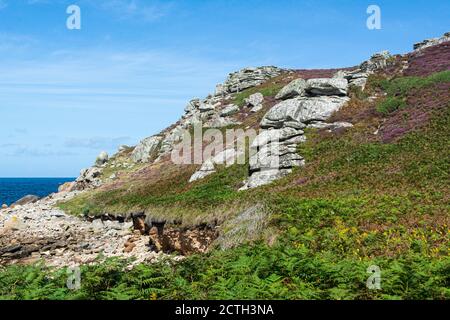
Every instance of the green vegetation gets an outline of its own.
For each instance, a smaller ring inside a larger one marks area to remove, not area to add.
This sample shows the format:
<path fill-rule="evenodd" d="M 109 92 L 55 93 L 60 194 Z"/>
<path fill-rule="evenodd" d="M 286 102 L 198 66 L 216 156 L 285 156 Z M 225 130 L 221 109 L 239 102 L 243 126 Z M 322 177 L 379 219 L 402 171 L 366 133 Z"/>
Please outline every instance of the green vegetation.
<path fill-rule="evenodd" d="M 380 102 L 377 107 L 377 111 L 385 115 L 386 115 L 395 111 L 406 107 L 406 103 L 403 99 L 395 97 L 387 97 L 387 98 Z"/>
<path fill-rule="evenodd" d="M 40 266 L 8 267 L 0 273 L 0 297 L 7 299 L 450 299 L 450 209 L 448 184 L 450 168 L 449 140 L 450 108 L 435 109 L 426 123 L 391 143 L 381 143 L 373 133 L 380 120 L 374 116 L 376 107 L 365 103 L 355 103 L 361 110 L 352 110 L 363 114 L 353 128 L 342 133 L 308 130 L 306 143 L 299 146 L 299 152 L 306 158 L 307 166 L 269 186 L 246 192 L 237 192 L 238 185 L 247 175 L 247 166 L 232 166 L 193 184 L 186 183 L 195 168 L 163 170 L 161 176 L 145 176 L 142 181 L 133 181 L 118 189 L 98 191 L 61 204 L 62 208 L 75 214 L 129 210 L 143 208 L 169 219 L 181 218 L 187 221 L 208 221 L 214 217 L 222 221 L 250 205 L 261 204 L 270 212 L 269 228 L 274 233 L 261 235 L 259 242 L 225 250 L 213 249 L 208 254 L 190 256 L 180 262 L 164 261 L 150 265 L 140 265 L 131 271 L 124 272 L 125 262 L 116 260 L 94 266 L 82 266 L 81 290 L 71 291 L 65 288 L 65 270 L 53 271 Z M 438 81 L 448 82 L 449 71 L 428 77 L 372 81 L 369 85 L 386 91 L 390 100 L 408 98 L 409 90 L 429 90 Z M 375 264 L 381 268 L 381 290 L 370 290 L 366 288 L 367 268 Z M 389 118 L 393 110 L 402 106 L 392 102 L 385 105 L 385 117 Z"/>
<path fill-rule="evenodd" d="M 387 93 L 386 99 L 382 100 L 377 107 L 377 111 L 384 114 L 390 113 L 402 108 L 406 107 L 405 96 L 414 91 L 430 87 L 436 84 L 450 82 L 450 71 L 443 71 L 431 75 L 427 77 L 402 77 L 391 80 L 383 78 L 378 78 L 372 79 L 371 84 L 372 86 L 377 87 Z"/>
<path fill-rule="evenodd" d="M 280 245 L 270 248 L 264 245 L 245 246 L 224 252 L 217 251 L 203 256 L 192 256 L 176 264 L 168 261 L 149 265 L 139 265 L 130 271 L 125 271 L 125 261 L 111 260 L 99 265 L 81 267 L 81 290 L 69 290 L 66 286 L 67 274 L 65 270 L 53 271 L 39 266 L 11 267 L 0 273 L 0 298 L 5 299 L 112 299 L 116 300 L 135 299 L 151 300 L 156 299 L 425 299 L 429 298 L 442 299 L 450 299 L 450 291 L 448 285 L 450 271 L 448 260 L 438 260 L 430 261 L 422 255 L 414 254 L 395 259 L 383 259 L 363 260 L 334 257 L 326 253 L 314 254 L 300 245 L 283 245 L 293 238 L 290 237 Z M 367 268 L 376 263 L 382 270 L 382 290 L 376 291 L 367 289 L 366 282 L 368 277 Z"/>
<path fill-rule="evenodd" d="M 188 226 L 200 220 L 211 221 L 217 218 L 218 205 L 223 210 L 234 205 L 233 201 L 240 194 L 237 190 L 242 181 L 246 179 L 248 172 L 247 165 L 236 165 L 227 168 L 219 167 L 217 173 L 193 184 L 187 183 L 194 170 L 183 171 L 179 170 L 165 172 L 165 176 L 153 181 L 132 181 L 119 188 L 105 191 L 92 192 L 60 204 L 61 209 L 74 215 L 98 215 L 106 212 L 121 214 L 145 210 L 150 211 L 154 217 L 160 217 L 170 221 L 181 221 Z M 179 181 L 175 185 L 173 181 Z"/>
<path fill-rule="evenodd" d="M 283 84 L 270 83 L 268 84 L 248 89 L 237 94 L 236 95 L 233 103 L 241 107 L 244 105 L 244 100 L 248 98 L 251 95 L 255 93 L 260 93 L 265 97 L 272 97 L 276 95 L 283 87 Z"/>

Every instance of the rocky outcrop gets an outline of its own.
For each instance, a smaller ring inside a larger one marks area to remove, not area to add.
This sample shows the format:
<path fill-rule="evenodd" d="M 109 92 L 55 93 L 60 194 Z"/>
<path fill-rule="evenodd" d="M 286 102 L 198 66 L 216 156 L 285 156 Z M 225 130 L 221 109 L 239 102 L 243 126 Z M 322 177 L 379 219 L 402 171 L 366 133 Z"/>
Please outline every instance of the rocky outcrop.
<path fill-rule="evenodd" d="M 277 129 L 272 128 L 261 132 L 252 143 L 251 148 L 252 153 L 249 160 L 250 177 L 245 183 L 241 190 L 244 190 L 261 186 L 283 177 L 292 172 L 292 167 L 304 166 L 304 159 L 297 152 L 297 145 L 305 140 L 303 131 L 288 127 Z"/>
<path fill-rule="evenodd" d="M 343 106 L 350 98 L 344 97 L 325 96 L 323 97 L 299 97 L 283 101 L 273 107 L 264 117 L 261 123 L 261 128 L 276 128 L 289 127 L 297 129 L 301 129 L 305 127 L 307 122 L 316 121 L 324 121 Z"/>
<path fill-rule="evenodd" d="M 429 39 L 427 39 L 418 43 L 414 44 L 414 50 L 416 51 L 420 51 L 426 48 L 433 46 L 438 45 L 442 43 L 450 41 L 450 32 L 447 32 L 441 37 Z"/>
<path fill-rule="evenodd" d="M 249 97 L 244 100 L 246 107 L 251 108 L 250 112 L 257 112 L 263 108 L 264 96 L 260 93 L 256 93 L 249 96 Z"/>
<path fill-rule="evenodd" d="M 23 197 L 11 205 L 14 206 L 20 206 L 28 204 L 34 203 L 40 200 L 41 199 L 37 196 L 33 195 L 28 195 Z"/>
<path fill-rule="evenodd" d="M 347 80 L 349 84 L 349 86 L 360 87 L 358 88 L 364 89 L 368 79 L 369 73 L 365 72 L 358 68 L 358 69 L 350 71 L 338 71 L 334 76 L 334 78 L 343 78 Z"/>
<path fill-rule="evenodd" d="M 213 162 L 211 159 L 209 159 L 205 161 L 204 162 L 198 171 L 195 172 L 191 177 L 189 181 L 190 183 L 195 181 L 200 180 L 216 172 L 214 163 Z"/>
<path fill-rule="evenodd" d="M 392 55 L 388 51 L 384 51 L 379 53 L 374 54 L 370 59 L 362 63 L 358 68 L 351 70 L 344 70 L 337 72 L 334 76 L 334 78 L 342 78 L 347 80 L 350 86 L 360 87 L 358 88 L 364 89 L 368 79 L 369 75 L 373 73 L 378 70 L 388 67 L 391 63 Z"/>
<path fill-rule="evenodd" d="M 348 82 L 345 78 L 321 78 L 319 79 L 309 79 L 306 84 L 305 92 L 310 95 L 315 96 L 344 96 L 347 94 Z"/>
<path fill-rule="evenodd" d="M 63 193 L 75 191 L 76 189 L 76 182 L 67 182 L 59 186 L 58 191 L 59 193 Z"/>
<path fill-rule="evenodd" d="M 249 88 L 257 86 L 263 83 L 269 79 L 278 76 L 282 74 L 285 70 L 276 67 L 270 66 L 265 67 L 251 68 L 246 68 L 239 71 L 230 74 L 225 82 L 216 86 L 216 90 L 215 95 L 220 96 L 224 96 L 233 93 L 240 92 Z"/>
<path fill-rule="evenodd" d="M 252 144 L 252 150 L 257 150 L 251 155 L 249 169 L 250 175 L 241 190 L 257 187 L 268 184 L 289 174 L 293 168 L 303 166 L 305 162 L 302 156 L 297 153 L 297 145 L 305 141 L 303 129 L 308 126 L 313 127 L 333 128 L 338 127 L 348 127 L 348 124 L 341 123 L 337 124 L 323 124 L 333 113 L 337 111 L 350 100 L 347 96 L 348 80 L 344 78 L 322 78 L 318 79 L 310 79 L 306 81 L 299 79 L 295 80 L 282 89 L 279 94 L 279 98 L 293 97 L 277 104 L 269 110 L 263 118 L 260 125 L 265 130 L 259 134 Z"/>
<path fill-rule="evenodd" d="M 215 165 L 223 165 L 230 166 L 237 163 L 238 158 L 244 154 L 238 152 L 234 149 L 230 148 L 218 153 L 218 154 L 211 158 L 206 160 L 202 165 L 199 170 L 194 173 L 190 178 L 189 182 L 193 182 L 204 178 L 216 172 Z"/>
<path fill-rule="evenodd" d="M 221 118 L 222 117 L 226 117 L 231 116 L 239 112 L 240 110 L 239 106 L 233 104 L 229 104 L 231 105 L 227 105 L 220 113 Z"/>
<path fill-rule="evenodd" d="M 307 84 L 305 80 L 300 78 L 301 79 L 296 79 L 291 82 L 286 86 L 282 88 L 282 90 L 274 97 L 278 100 L 284 100 L 293 98 L 299 96 L 304 96 L 306 92 L 305 91 L 306 87 L 307 89 Z"/>
<path fill-rule="evenodd" d="M 81 170 L 80 175 L 75 181 L 76 185 L 75 189 L 77 190 L 81 190 L 98 187 L 101 186 L 102 182 L 100 178 L 102 172 L 102 168 L 95 167 L 91 167 L 91 168 Z"/>
<path fill-rule="evenodd" d="M 109 156 L 107 152 L 103 151 L 97 156 L 95 163 L 95 166 L 100 167 L 109 161 Z"/>
<path fill-rule="evenodd" d="M 147 162 L 155 156 L 157 152 L 161 142 L 162 138 L 161 136 L 153 136 L 147 138 L 143 140 L 136 146 L 131 155 L 131 159 L 135 162 L 140 162 L 144 163 Z"/>

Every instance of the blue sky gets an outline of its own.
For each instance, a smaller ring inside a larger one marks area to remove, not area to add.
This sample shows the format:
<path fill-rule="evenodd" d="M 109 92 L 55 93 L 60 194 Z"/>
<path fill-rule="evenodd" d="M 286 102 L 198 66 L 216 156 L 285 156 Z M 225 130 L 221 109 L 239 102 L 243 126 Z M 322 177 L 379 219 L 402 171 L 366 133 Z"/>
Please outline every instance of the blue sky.
<path fill-rule="evenodd" d="M 394 53 L 410 52 L 413 43 L 423 39 L 438 36 L 450 30 L 449 21 L 450 4 L 449 0 L 437 1 L 370 1 L 232 0 L 193 0 L 175 1 L 129 0 L 0 0 L 0 177 L 44 177 L 77 176 L 81 168 L 90 166 L 101 149 L 113 153 L 120 144 L 136 144 L 140 139 L 156 133 L 178 119 L 187 101 L 194 97 L 203 97 L 214 90 L 215 84 L 223 81 L 229 72 L 248 66 L 271 65 L 294 68 L 324 68 L 356 65 L 369 57 L 372 53 L 387 49 Z M 382 30 L 366 29 L 366 9 L 371 3 L 380 6 L 382 14 Z M 66 7 L 75 3 L 81 8 L 82 30 L 67 30 L 66 25 Z"/>

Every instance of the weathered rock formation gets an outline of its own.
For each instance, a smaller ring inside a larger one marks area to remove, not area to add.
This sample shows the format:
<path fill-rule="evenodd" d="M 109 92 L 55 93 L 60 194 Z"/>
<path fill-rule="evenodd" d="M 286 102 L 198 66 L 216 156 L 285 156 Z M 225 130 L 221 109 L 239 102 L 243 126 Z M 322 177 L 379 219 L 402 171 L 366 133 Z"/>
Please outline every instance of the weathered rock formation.
<path fill-rule="evenodd" d="M 28 195 L 23 197 L 11 205 L 14 207 L 15 206 L 20 206 L 37 202 L 40 198 L 38 196 L 32 195 Z"/>
<path fill-rule="evenodd" d="M 244 90 L 249 88 L 254 87 L 263 83 L 269 79 L 277 76 L 281 74 L 284 70 L 276 67 L 270 66 L 265 67 L 253 68 L 246 68 L 239 71 L 230 74 L 226 81 L 222 84 L 217 85 L 215 95 L 222 96 L 233 93 L 240 92 Z"/>
<path fill-rule="evenodd" d="M 446 42 L 450 41 L 450 32 L 447 32 L 441 37 L 429 39 L 427 39 L 418 43 L 414 44 L 414 50 L 419 51 L 429 47 L 433 46 Z"/>
<path fill-rule="evenodd" d="M 103 151 L 97 156 L 95 163 L 95 166 L 100 167 L 109 161 L 109 156 L 107 152 Z"/>
<path fill-rule="evenodd" d="M 153 136 L 144 139 L 136 146 L 131 155 L 131 159 L 135 162 L 147 162 L 155 156 L 157 152 L 161 142 L 162 138 L 161 136 Z"/>

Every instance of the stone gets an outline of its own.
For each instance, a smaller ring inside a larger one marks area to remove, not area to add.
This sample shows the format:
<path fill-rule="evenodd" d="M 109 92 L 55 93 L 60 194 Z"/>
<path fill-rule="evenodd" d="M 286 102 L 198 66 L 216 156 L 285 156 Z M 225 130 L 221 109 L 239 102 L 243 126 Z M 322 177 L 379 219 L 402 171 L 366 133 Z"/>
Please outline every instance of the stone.
<path fill-rule="evenodd" d="M 344 78 L 348 81 L 349 85 L 349 87 L 352 86 L 358 87 L 364 90 L 369 74 L 370 73 L 364 72 L 360 69 L 358 68 L 350 71 L 346 70 L 341 70 L 336 73 L 333 77 L 334 78 Z"/>
<path fill-rule="evenodd" d="M 272 129 L 261 132 L 254 140 L 251 145 L 250 166 L 250 172 L 259 171 L 265 169 L 278 169 L 282 168 L 287 169 L 298 166 L 304 165 L 303 158 L 297 154 L 297 144 L 305 141 L 302 130 L 298 130 L 291 128 L 283 128 L 281 129 Z"/>
<path fill-rule="evenodd" d="M 83 169 L 80 173 L 80 177 L 75 181 L 79 182 L 93 182 L 96 178 L 100 177 L 102 170 L 99 168 L 94 167 L 87 169 Z"/>
<path fill-rule="evenodd" d="M 220 116 L 223 117 L 227 117 L 235 114 L 239 112 L 240 110 L 239 106 L 233 104 L 229 104 L 231 105 L 228 105 L 221 111 Z"/>
<path fill-rule="evenodd" d="M 205 122 L 203 127 L 208 128 L 222 128 L 230 126 L 232 126 L 240 124 L 241 123 L 229 117 L 226 117 L 216 116 L 206 122 Z"/>
<path fill-rule="evenodd" d="M 324 122 L 319 121 L 315 122 L 311 122 L 307 127 L 309 128 L 322 129 L 326 129 L 330 131 L 333 131 L 344 128 L 349 128 L 353 127 L 353 124 L 346 122 L 338 122 L 328 123 Z"/>
<path fill-rule="evenodd" d="M 67 182 L 59 186 L 58 191 L 60 193 L 64 193 L 71 192 L 75 190 L 76 190 L 76 182 Z"/>
<path fill-rule="evenodd" d="M 348 82 L 345 78 L 319 78 L 317 79 L 311 79 L 307 80 L 306 85 L 304 89 L 308 94 L 315 96 L 344 96 L 347 94 Z"/>
<path fill-rule="evenodd" d="M 243 91 L 243 90 L 260 85 L 269 79 L 278 76 L 282 74 L 285 70 L 276 67 L 270 66 L 263 66 L 265 67 L 251 68 L 245 68 L 239 71 L 230 74 L 227 79 L 223 84 L 219 84 L 216 88 L 220 90 L 216 90 L 216 94 L 220 95 L 224 95 Z"/>
<path fill-rule="evenodd" d="M 389 52 L 390 51 L 383 51 L 381 52 L 373 54 L 370 59 L 362 63 L 359 67 L 363 72 L 367 72 L 372 73 L 380 69 L 384 69 L 385 68 L 389 65 L 389 61 L 392 56 Z"/>
<path fill-rule="evenodd" d="M 192 175 L 189 181 L 189 183 L 195 182 L 195 181 L 203 179 L 208 176 L 216 172 L 215 169 L 215 167 L 213 161 L 210 159 L 205 161 L 199 170 Z"/>
<path fill-rule="evenodd" d="M 424 40 L 418 43 L 414 44 L 414 50 L 416 51 L 420 51 L 426 48 L 433 46 L 438 45 L 442 43 L 450 41 L 450 32 L 447 32 L 441 37 L 429 39 Z"/>
<path fill-rule="evenodd" d="M 121 145 L 120 147 L 119 145 L 118 152 L 120 153 L 124 152 L 130 149 L 130 147 L 126 145 Z"/>
<path fill-rule="evenodd" d="M 4 229 L 8 230 L 12 230 L 14 231 L 22 229 L 24 226 L 23 222 L 18 216 L 14 215 L 8 220 L 4 223 Z"/>
<path fill-rule="evenodd" d="M 287 128 L 264 130 L 252 141 L 251 148 L 258 148 L 262 146 L 266 145 L 272 142 L 277 142 L 284 141 L 296 136 L 303 135 L 303 131 L 292 128 L 286 127 Z"/>
<path fill-rule="evenodd" d="M 95 163 L 95 166 L 99 167 L 108 162 L 109 158 L 109 156 L 107 152 L 103 151 L 97 156 Z"/>
<path fill-rule="evenodd" d="M 290 99 L 295 97 L 297 96 L 301 96 L 305 95 L 305 90 L 307 86 L 306 81 L 303 79 L 299 78 L 294 80 L 280 90 L 280 91 L 275 97 L 275 99 L 282 100 Z"/>
<path fill-rule="evenodd" d="M 0 207 L 3 209 L 7 209 L 8 207 L 8 205 L 4 204 Z"/>
<path fill-rule="evenodd" d="M 211 104 L 207 102 L 201 102 L 198 108 L 203 114 L 203 112 L 214 111 L 216 109 L 216 105 Z"/>
<path fill-rule="evenodd" d="M 242 150 L 238 151 L 232 148 L 230 148 L 220 152 L 216 155 L 211 160 L 213 164 L 224 165 L 228 167 L 236 163 L 240 160 L 244 161 L 246 160 L 239 157 L 243 156 Z"/>
<path fill-rule="evenodd" d="M 250 171 L 253 172 L 262 170 L 267 169 L 289 169 L 293 167 L 305 165 L 302 157 L 296 153 L 296 145 L 286 145 L 279 143 L 271 143 L 261 148 L 258 152 L 250 157 Z"/>
<path fill-rule="evenodd" d="M 194 112 L 199 109 L 200 103 L 200 99 L 196 98 L 194 99 L 192 99 L 187 105 L 184 110 L 185 110 L 185 113 L 190 113 Z"/>
<path fill-rule="evenodd" d="M 136 163 L 140 162 L 145 163 L 149 161 L 152 157 L 156 155 L 159 147 L 162 140 L 162 136 L 152 136 L 143 140 L 136 146 L 131 155 L 131 159 Z"/>
<path fill-rule="evenodd" d="M 236 163 L 242 163 L 238 161 L 241 160 L 243 164 L 246 160 L 240 157 L 244 155 L 242 151 L 237 151 L 233 147 L 220 152 L 213 157 L 205 161 L 199 170 L 194 173 L 188 182 L 192 182 L 203 179 L 208 176 L 216 172 L 215 165 L 225 165 L 228 167 Z"/>
<path fill-rule="evenodd" d="M 252 108 L 257 107 L 263 104 L 264 98 L 264 96 L 260 93 L 256 93 L 249 96 L 249 97 L 244 100 L 245 105 L 248 107 Z"/>
<path fill-rule="evenodd" d="M 249 178 L 245 185 L 239 190 L 245 190 L 255 188 L 269 184 L 277 180 L 286 176 L 293 171 L 290 169 L 269 169 L 267 170 L 259 171 L 252 174 Z"/>
<path fill-rule="evenodd" d="M 261 105 L 254 106 L 250 111 L 252 113 L 256 113 L 262 110 L 263 108 L 263 104 L 259 104 Z"/>
<path fill-rule="evenodd" d="M 37 196 L 33 195 L 28 195 L 23 197 L 14 203 L 13 204 L 12 206 L 22 206 L 28 204 L 34 203 L 40 200 L 41 199 Z"/>
<path fill-rule="evenodd" d="M 160 149 L 159 150 L 159 154 L 160 156 L 169 152 L 173 150 L 175 144 L 179 142 L 182 138 L 185 132 L 185 130 L 183 126 L 182 125 L 178 125 L 166 134 L 162 140 Z"/>
<path fill-rule="evenodd" d="M 75 183 L 76 183 L 74 187 L 72 188 L 75 190 L 82 190 L 94 187 L 99 187 L 102 183 L 100 177 L 103 170 L 102 168 L 96 167 L 92 167 L 90 168 L 81 170 L 80 175 L 76 180 Z"/>
<path fill-rule="evenodd" d="M 326 97 L 299 97 L 283 101 L 271 108 L 263 118 L 261 125 L 262 128 L 281 128 L 286 125 L 296 128 L 304 128 L 306 123 L 313 121 L 324 121 L 343 106 L 350 98 L 344 97 L 324 96 Z"/>

